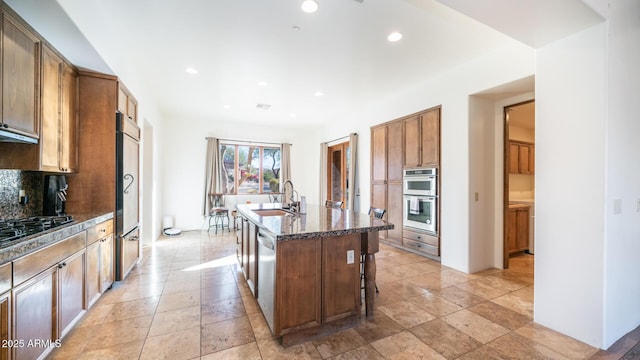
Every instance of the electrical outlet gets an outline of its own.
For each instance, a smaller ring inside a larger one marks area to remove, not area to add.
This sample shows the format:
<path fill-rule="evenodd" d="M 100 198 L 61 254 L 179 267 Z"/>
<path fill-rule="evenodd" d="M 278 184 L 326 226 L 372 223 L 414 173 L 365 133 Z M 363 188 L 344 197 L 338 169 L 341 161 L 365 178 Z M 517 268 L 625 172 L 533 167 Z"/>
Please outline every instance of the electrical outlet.
<path fill-rule="evenodd" d="M 355 257 L 354 250 L 348 250 L 347 253 L 347 264 L 353 264 L 355 260 Z"/>

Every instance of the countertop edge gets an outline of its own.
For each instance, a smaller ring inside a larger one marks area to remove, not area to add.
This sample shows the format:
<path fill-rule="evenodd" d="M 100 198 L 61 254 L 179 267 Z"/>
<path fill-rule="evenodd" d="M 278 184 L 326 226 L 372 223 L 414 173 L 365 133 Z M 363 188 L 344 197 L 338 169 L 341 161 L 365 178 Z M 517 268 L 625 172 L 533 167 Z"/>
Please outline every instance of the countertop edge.
<path fill-rule="evenodd" d="M 50 245 L 65 239 L 70 236 L 74 235 L 102 222 L 114 218 L 113 212 L 109 212 L 102 214 L 91 214 L 74 216 L 74 221 L 68 224 L 63 225 L 50 230 L 27 237 L 0 249 L 0 265 L 10 262 L 18 258 L 36 251 Z"/>

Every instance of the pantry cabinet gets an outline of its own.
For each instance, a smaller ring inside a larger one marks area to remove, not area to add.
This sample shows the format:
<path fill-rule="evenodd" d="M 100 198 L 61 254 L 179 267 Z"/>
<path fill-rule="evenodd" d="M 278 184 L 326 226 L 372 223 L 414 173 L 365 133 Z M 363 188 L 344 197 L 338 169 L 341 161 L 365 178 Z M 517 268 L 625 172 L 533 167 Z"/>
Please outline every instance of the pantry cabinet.
<path fill-rule="evenodd" d="M 385 217 L 387 221 L 396 224 L 402 224 L 402 184 L 403 138 L 402 134 L 403 128 L 402 120 L 371 128 L 372 147 L 371 206 L 387 210 Z M 380 239 L 395 243 L 402 243 L 401 226 L 397 225 L 391 230 L 379 232 Z"/>
<path fill-rule="evenodd" d="M 531 143 L 509 140 L 509 172 L 516 174 L 534 174 L 534 159 L 535 145 Z"/>
<path fill-rule="evenodd" d="M 38 103 L 40 92 L 40 82 L 39 78 L 40 64 L 40 48 L 41 42 L 37 35 L 15 15 L 4 7 L 0 9 L 2 23 L 0 28 L 2 33 L 1 52 L 0 56 L 2 93 L 1 97 L 2 115 L 0 119 L 0 124 L 5 130 L 32 137 L 39 137 L 40 133 L 38 110 Z"/>

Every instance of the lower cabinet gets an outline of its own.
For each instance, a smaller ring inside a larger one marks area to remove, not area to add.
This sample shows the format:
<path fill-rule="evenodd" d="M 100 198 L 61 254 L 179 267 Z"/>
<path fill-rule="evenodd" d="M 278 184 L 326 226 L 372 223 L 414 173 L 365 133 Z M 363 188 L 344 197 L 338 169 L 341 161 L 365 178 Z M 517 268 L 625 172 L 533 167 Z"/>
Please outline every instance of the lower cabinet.
<path fill-rule="evenodd" d="M 5 360 L 10 358 L 10 347 L 4 345 L 8 345 L 11 338 L 10 336 L 11 326 L 11 291 L 8 291 L 0 295 L 0 340 L 2 344 L 0 348 L 0 360 Z"/>
<path fill-rule="evenodd" d="M 509 254 L 527 250 L 529 243 L 529 223 L 530 211 L 528 206 L 522 206 L 518 207 L 509 207 L 508 216 L 507 250 Z"/>
<path fill-rule="evenodd" d="M 246 239 L 247 241 L 247 248 L 246 246 L 248 252 L 247 257 L 248 261 L 246 270 L 247 282 L 250 289 L 254 296 L 257 296 L 257 275 L 258 277 L 257 268 L 258 264 L 256 241 L 257 243 L 257 229 L 254 223 L 248 222 L 248 231 Z"/>
<path fill-rule="evenodd" d="M 86 298 L 89 307 L 112 285 L 114 278 L 114 247 L 113 220 L 99 224 L 87 231 L 87 244 L 86 256 L 87 260 L 86 271 Z"/>
<path fill-rule="evenodd" d="M 85 258 L 86 252 L 83 250 L 66 259 L 58 265 L 57 275 L 58 287 L 58 325 L 59 331 L 55 339 L 62 338 L 72 327 L 81 314 L 86 310 L 84 289 L 85 279 Z"/>

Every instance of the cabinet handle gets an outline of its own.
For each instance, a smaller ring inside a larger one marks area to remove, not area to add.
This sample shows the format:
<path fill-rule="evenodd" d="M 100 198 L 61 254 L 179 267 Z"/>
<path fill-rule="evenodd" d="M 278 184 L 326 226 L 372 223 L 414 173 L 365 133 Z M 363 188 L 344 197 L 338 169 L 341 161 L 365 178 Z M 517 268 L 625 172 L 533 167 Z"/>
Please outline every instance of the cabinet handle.
<path fill-rule="evenodd" d="M 65 262 L 58 264 L 58 268 L 61 269 L 67 265 L 66 262 Z"/>
<path fill-rule="evenodd" d="M 9 127 L 8 124 L 4 123 L 6 124 L 2 124 L 2 125 L 4 128 L 8 128 Z"/>
<path fill-rule="evenodd" d="M 103 233 L 107 231 L 106 230 L 105 228 L 101 228 L 103 229 L 99 229 L 101 230 L 99 231 Z"/>

